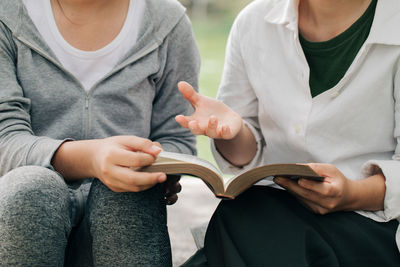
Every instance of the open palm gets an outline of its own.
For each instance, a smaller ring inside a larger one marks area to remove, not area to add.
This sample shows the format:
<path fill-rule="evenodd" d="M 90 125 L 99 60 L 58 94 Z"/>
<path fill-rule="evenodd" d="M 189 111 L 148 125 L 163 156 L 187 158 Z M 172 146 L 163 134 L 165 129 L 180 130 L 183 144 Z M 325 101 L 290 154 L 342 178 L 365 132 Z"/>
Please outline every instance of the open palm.
<path fill-rule="evenodd" d="M 191 85 L 185 82 L 179 82 L 178 87 L 183 96 L 191 103 L 194 109 L 194 113 L 189 116 L 178 115 L 175 119 L 181 126 L 189 129 L 193 134 L 200 135 L 205 135 L 214 139 L 227 139 L 225 140 L 233 139 L 239 132 L 242 126 L 242 118 L 235 112 L 223 103 L 222 102 L 212 98 L 204 96 L 196 92 Z"/>

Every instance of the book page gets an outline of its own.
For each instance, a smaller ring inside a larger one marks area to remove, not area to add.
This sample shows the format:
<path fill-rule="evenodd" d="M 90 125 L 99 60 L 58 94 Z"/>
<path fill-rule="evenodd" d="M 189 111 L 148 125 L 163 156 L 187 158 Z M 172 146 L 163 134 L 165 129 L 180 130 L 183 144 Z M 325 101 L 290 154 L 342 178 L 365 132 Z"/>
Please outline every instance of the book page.
<path fill-rule="evenodd" d="M 280 164 L 273 164 L 260 166 L 250 170 L 243 172 L 235 177 L 231 178 L 226 185 L 226 190 L 227 195 L 231 195 L 235 196 L 249 187 L 254 184 L 264 179 L 271 179 L 273 177 L 279 176 L 287 178 L 292 179 L 304 178 L 316 181 L 323 181 L 324 177 L 320 176 L 313 171 L 309 166 L 300 164 L 294 164 L 282 163 Z"/>
<path fill-rule="evenodd" d="M 171 159 L 175 159 L 174 160 L 187 162 L 203 166 L 222 176 L 222 174 L 214 165 L 207 161 L 198 157 L 192 155 L 177 153 L 163 151 L 158 155 L 159 161 L 163 161 L 163 157 L 166 160 L 171 161 Z"/>

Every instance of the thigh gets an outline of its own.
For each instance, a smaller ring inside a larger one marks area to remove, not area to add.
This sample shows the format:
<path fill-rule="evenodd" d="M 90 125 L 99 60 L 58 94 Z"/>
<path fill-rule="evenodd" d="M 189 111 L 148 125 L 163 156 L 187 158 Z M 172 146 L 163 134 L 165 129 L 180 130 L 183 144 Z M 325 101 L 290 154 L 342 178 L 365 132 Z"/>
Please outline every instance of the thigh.
<path fill-rule="evenodd" d="M 63 179 L 57 173 L 45 168 L 34 166 L 18 168 L 8 173 L 4 176 L 0 178 L 0 262 L 6 266 L 63 266 L 64 252 L 67 241 L 67 237 L 71 228 L 70 217 L 70 208 L 68 188 Z"/>
<path fill-rule="evenodd" d="M 87 217 L 92 244 L 92 252 L 94 264 L 101 266 L 171 266 L 171 253 L 166 221 L 166 208 L 163 193 L 161 186 L 156 186 L 148 190 L 137 193 L 117 193 L 113 192 L 105 186 L 98 180 L 94 180 L 92 186 L 89 196 L 87 207 Z"/>
<path fill-rule="evenodd" d="M 205 247 L 205 253 L 210 266 L 274 266 L 378 266 L 400 266 L 400 259 L 395 240 L 395 233 L 399 222 L 378 223 L 353 212 L 339 212 L 326 215 L 317 215 L 307 210 L 293 197 L 285 191 L 266 187 L 253 187 L 233 201 L 223 201 L 217 209 L 211 220 L 206 236 Z"/>

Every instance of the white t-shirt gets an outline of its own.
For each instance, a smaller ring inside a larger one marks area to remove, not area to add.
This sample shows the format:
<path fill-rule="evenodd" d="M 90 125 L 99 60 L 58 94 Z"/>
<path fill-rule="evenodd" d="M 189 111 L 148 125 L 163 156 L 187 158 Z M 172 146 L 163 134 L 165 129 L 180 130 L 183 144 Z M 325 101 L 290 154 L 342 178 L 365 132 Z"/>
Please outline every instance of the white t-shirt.
<path fill-rule="evenodd" d="M 112 70 L 122 58 L 133 46 L 136 43 L 140 24 L 144 12 L 145 4 L 145 0 L 130 0 L 129 10 L 124 24 L 118 36 L 106 46 L 96 51 L 84 51 L 77 49 L 68 43 L 63 37 L 59 31 L 54 18 L 51 5 L 50 0 L 23 0 L 29 14 L 36 27 L 48 45 L 52 50 L 65 69 L 75 76 L 82 84 L 87 92 L 93 85 Z"/>

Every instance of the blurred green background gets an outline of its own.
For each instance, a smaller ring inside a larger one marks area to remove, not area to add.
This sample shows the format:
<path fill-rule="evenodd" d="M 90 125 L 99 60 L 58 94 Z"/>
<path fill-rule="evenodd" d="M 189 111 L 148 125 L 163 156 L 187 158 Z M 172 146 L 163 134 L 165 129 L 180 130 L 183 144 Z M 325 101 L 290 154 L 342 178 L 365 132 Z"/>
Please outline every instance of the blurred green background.
<path fill-rule="evenodd" d="M 187 12 L 192 22 L 196 40 L 198 44 L 202 60 L 201 70 L 199 84 L 200 93 L 215 98 L 222 74 L 225 55 L 225 47 L 231 26 L 235 18 L 242 8 L 248 4 L 252 0 L 179 0 L 187 8 Z M 215 164 L 214 160 L 211 153 L 208 138 L 203 136 L 199 136 L 197 145 L 198 151 L 198 156 Z"/>

